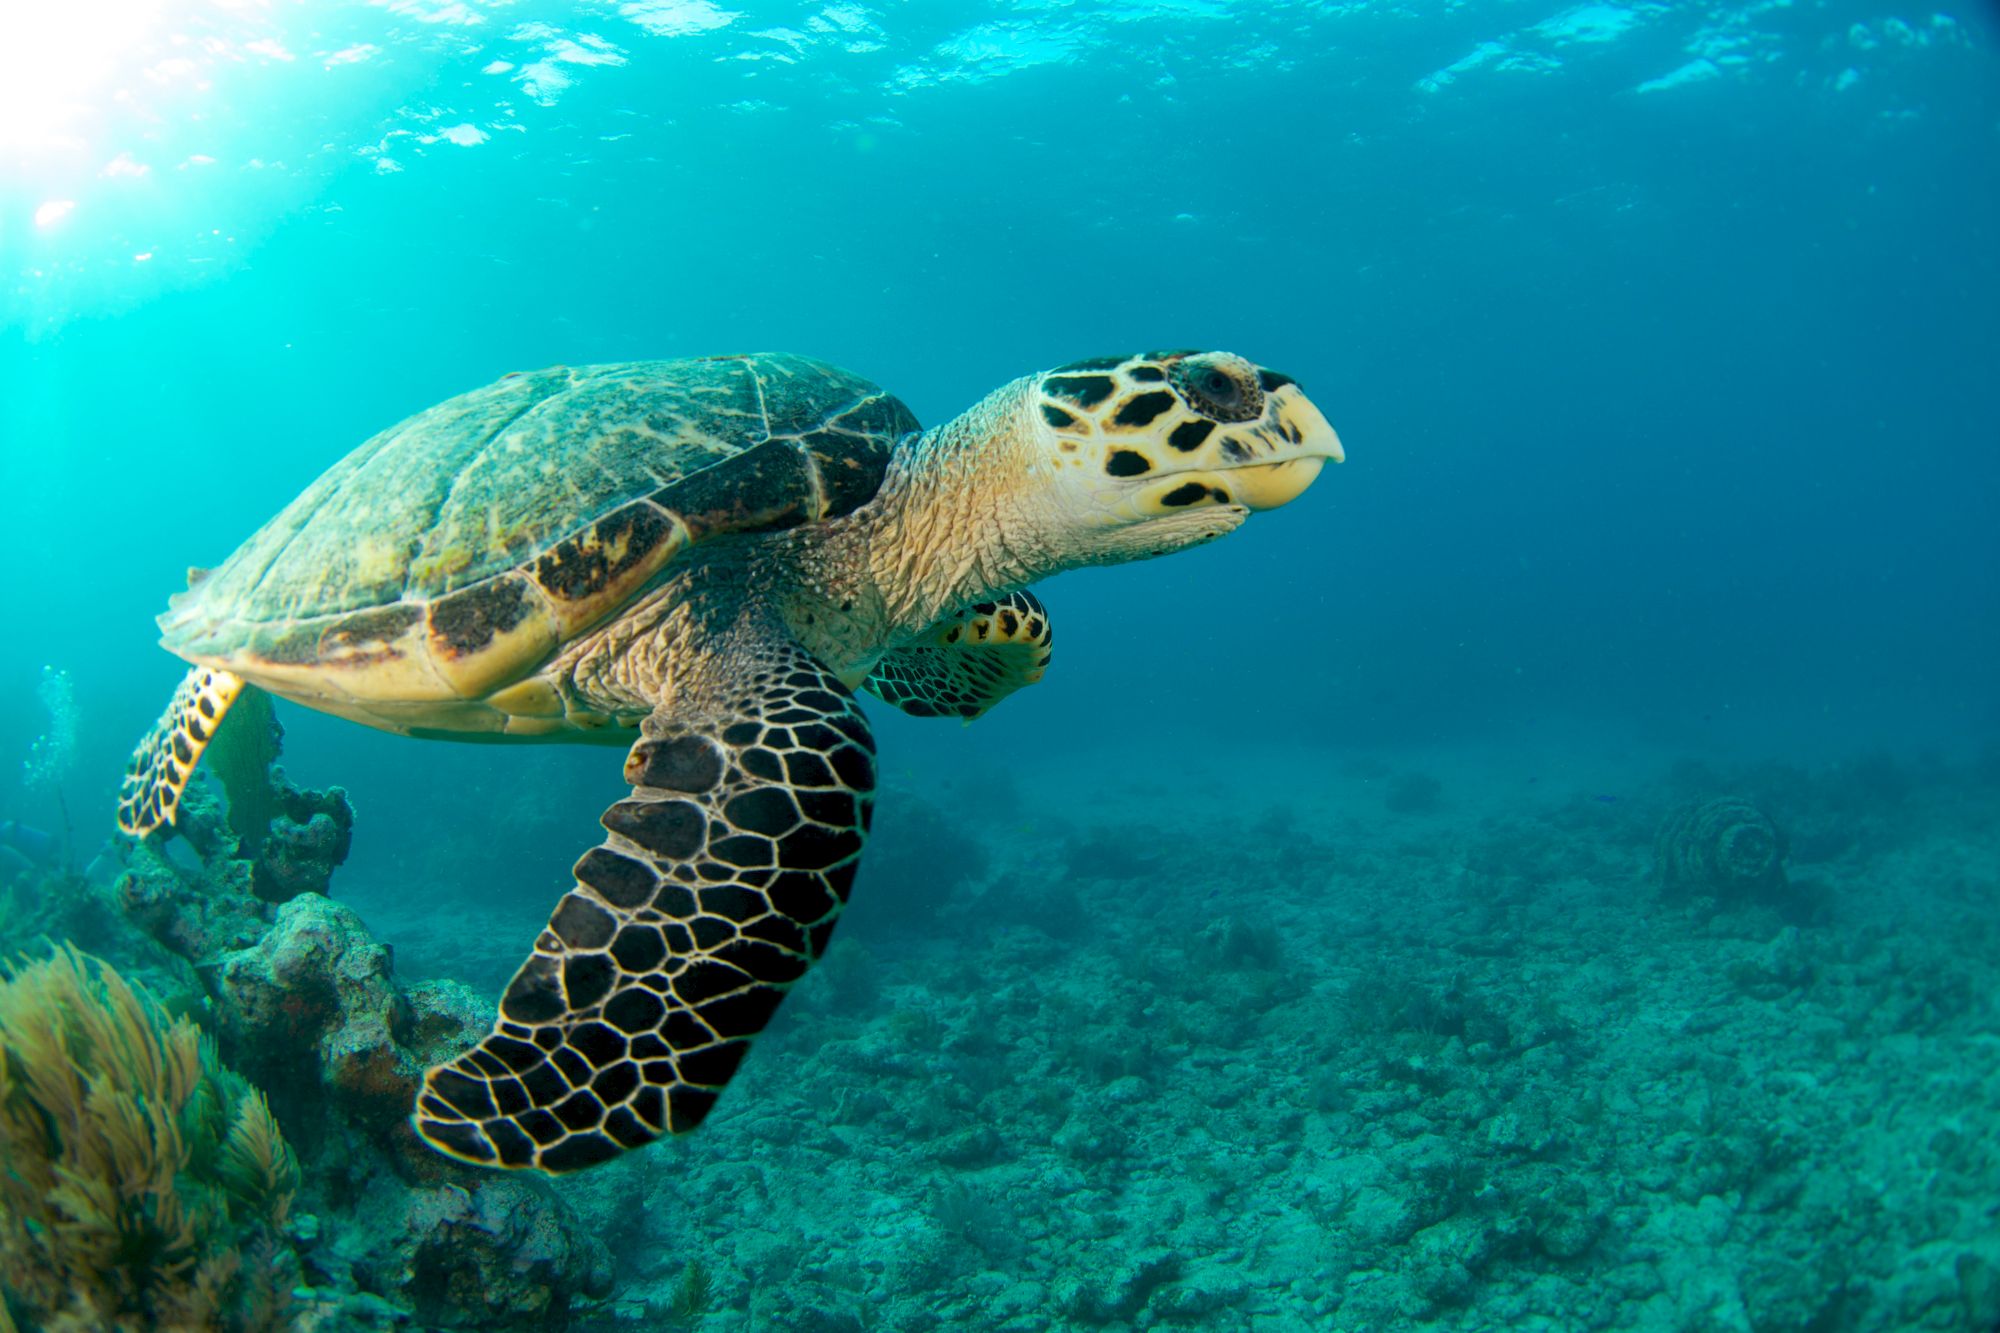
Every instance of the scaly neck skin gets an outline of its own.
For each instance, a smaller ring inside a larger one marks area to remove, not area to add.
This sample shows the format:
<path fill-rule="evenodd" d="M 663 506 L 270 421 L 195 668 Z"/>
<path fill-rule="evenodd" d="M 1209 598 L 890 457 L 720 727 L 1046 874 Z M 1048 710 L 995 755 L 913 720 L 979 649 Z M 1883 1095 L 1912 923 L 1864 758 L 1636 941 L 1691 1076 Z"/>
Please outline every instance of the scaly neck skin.
<path fill-rule="evenodd" d="M 842 673 L 927 628 L 949 613 L 1063 568 L 1053 503 L 1037 478 L 1043 464 L 1030 446 L 1033 380 L 1021 380 L 1002 388 L 956 419 L 899 444 L 878 495 L 851 516 L 799 531 L 785 553 L 803 597 L 788 606 L 786 618 L 807 646 Z"/>

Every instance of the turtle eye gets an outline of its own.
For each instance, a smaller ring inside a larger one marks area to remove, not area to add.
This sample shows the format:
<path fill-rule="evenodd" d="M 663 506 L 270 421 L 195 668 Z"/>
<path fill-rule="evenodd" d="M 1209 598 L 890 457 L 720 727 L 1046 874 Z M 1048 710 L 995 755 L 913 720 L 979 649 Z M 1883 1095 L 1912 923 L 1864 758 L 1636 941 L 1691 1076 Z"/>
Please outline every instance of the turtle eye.
<path fill-rule="evenodd" d="M 1175 386 L 1192 407 L 1205 415 L 1220 421 L 1235 422 L 1251 420 L 1261 415 L 1264 409 L 1263 392 L 1250 373 L 1240 373 L 1231 365 L 1203 358 L 1192 358 L 1175 366 L 1172 376 Z"/>

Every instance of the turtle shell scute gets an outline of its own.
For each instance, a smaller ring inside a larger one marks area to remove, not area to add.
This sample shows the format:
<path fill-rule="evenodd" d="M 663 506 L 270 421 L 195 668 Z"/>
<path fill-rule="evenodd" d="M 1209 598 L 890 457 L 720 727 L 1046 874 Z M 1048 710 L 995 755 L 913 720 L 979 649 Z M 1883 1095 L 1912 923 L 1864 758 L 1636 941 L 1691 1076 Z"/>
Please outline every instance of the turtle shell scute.
<path fill-rule="evenodd" d="M 896 442 L 919 428 L 908 408 L 877 385 L 819 361 L 788 354 L 753 355 L 563 367 L 512 375 L 418 412 L 375 436 L 337 463 L 204 578 L 176 597 L 161 621 L 166 646 L 186 656 L 225 661 L 238 654 L 301 666 L 364 667 L 394 644 L 403 626 L 427 609 L 434 638 L 444 650 L 498 655 L 478 663 L 478 688 L 508 675 L 506 658 L 543 649 L 541 633 L 503 643 L 508 598 L 532 581 L 545 609 L 534 613 L 561 638 L 598 622 L 648 585 L 685 522 L 687 539 L 774 530 L 848 513 L 876 494 Z"/>

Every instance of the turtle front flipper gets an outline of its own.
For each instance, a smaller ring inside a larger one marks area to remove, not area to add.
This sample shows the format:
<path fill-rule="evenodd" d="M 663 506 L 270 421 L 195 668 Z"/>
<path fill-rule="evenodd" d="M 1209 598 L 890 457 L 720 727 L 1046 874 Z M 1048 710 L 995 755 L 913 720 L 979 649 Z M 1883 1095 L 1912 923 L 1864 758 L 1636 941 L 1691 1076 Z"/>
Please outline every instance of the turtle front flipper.
<path fill-rule="evenodd" d="M 208 747 L 232 704 L 246 687 L 245 680 L 227 671 L 197 665 L 186 674 L 164 713 L 134 751 L 121 786 L 117 819 L 123 833 L 143 838 L 164 823 L 174 823 L 179 800 L 204 750 Z"/>
<path fill-rule="evenodd" d="M 647 720 L 625 764 L 633 792 L 601 817 L 609 836 L 575 863 L 575 882 L 502 997 L 496 1028 L 474 1050 L 427 1073 L 413 1120 L 419 1135 L 446 1154 L 480 1165 L 565 1172 L 699 1125 L 788 990 L 823 952 L 858 867 L 875 783 L 872 736 L 852 694 L 807 652 L 772 630 L 725 659 L 733 686 L 714 699 L 664 707 Z"/>
<path fill-rule="evenodd" d="M 953 716 L 973 721 L 1014 691 L 1040 680 L 1049 663 L 1052 631 L 1047 611 L 1033 594 L 1023 589 L 992 602 L 981 602 L 931 627 L 916 641 L 881 657 L 863 686 L 873 694 L 911 715 L 920 717 Z"/>

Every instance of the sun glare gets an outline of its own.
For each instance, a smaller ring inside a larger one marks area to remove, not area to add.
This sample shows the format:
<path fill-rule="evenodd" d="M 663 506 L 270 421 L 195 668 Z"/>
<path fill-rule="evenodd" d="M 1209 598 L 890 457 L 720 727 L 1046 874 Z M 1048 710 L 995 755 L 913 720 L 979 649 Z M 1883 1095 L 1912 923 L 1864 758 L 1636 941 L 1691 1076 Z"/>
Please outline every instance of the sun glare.
<path fill-rule="evenodd" d="M 137 75 L 136 60 L 159 26 L 170 0 L 13 0 L 0 6 L 0 152 L 31 155 L 90 148 L 90 129 L 125 90 L 119 86 Z"/>

